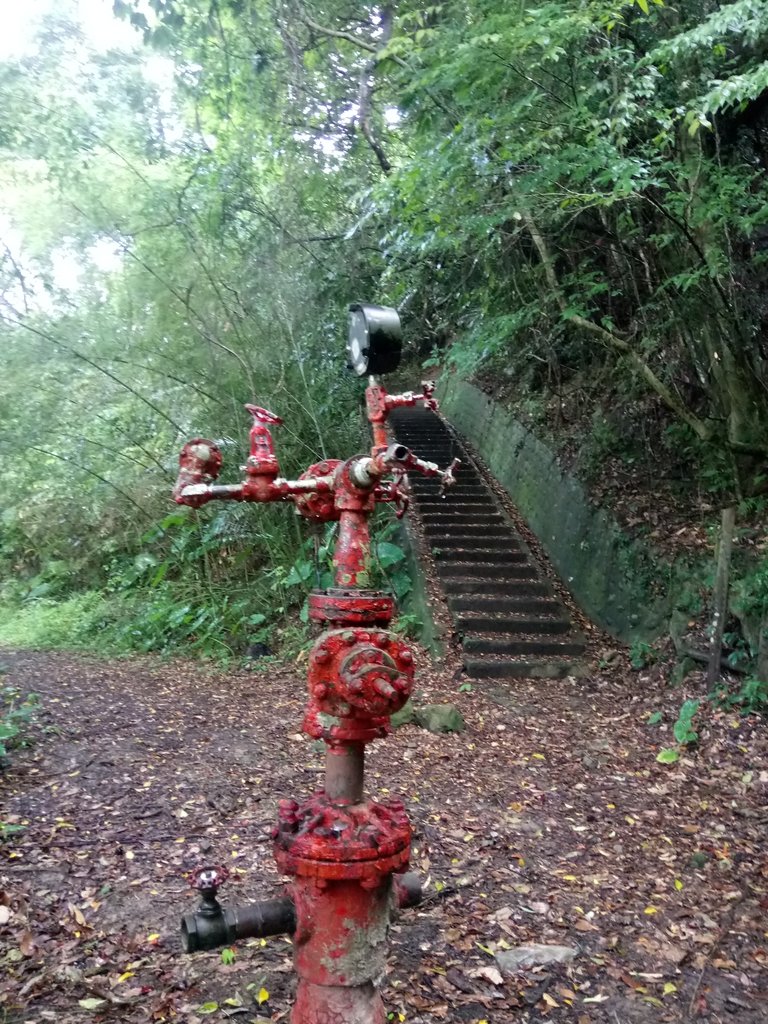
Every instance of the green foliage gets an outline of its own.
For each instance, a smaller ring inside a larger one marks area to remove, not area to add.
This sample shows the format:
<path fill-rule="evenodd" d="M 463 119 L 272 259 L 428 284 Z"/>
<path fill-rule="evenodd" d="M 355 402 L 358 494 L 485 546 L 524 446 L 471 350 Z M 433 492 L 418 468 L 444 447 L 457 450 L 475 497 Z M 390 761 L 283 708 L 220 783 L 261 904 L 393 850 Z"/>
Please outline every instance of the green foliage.
<path fill-rule="evenodd" d="M 678 761 L 680 756 L 679 750 L 674 748 L 663 748 L 656 757 L 656 761 L 663 764 L 672 764 Z"/>
<path fill-rule="evenodd" d="M 423 623 L 422 619 L 414 613 L 407 612 L 398 614 L 391 628 L 395 632 L 407 638 L 418 639 L 421 634 Z"/>
<path fill-rule="evenodd" d="M 676 740 L 681 746 L 685 746 L 693 744 L 698 740 L 698 734 L 693 727 L 693 720 L 700 709 L 701 701 L 698 699 L 687 699 L 682 705 L 678 714 L 678 717 L 673 727 L 673 733 Z"/>
<path fill-rule="evenodd" d="M 762 558 L 755 562 L 736 584 L 736 600 L 738 604 L 740 616 L 747 616 L 761 621 L 768 620 L 768 559 Z"/>
<path fill-rule="evenodd" d="M 663 748 L 656 756 L 656 762 L 668 765 L 676 763 L 680 758 L 682 749 L 696 743 L 698 739 L 698 733 L 694 727 L 693 722 L 701 706 L 701 699 L 687 699 L 682 704 L 673 727 L 673 735 L 678 745 L 677 747 Z M 657 712 L 648 719 L 648 724 L 656 724 L 662 720 L 662 712 Z"/>
<path fill-rule="evenodd" d="M 768 715 L 768 682 L 750 675 L 743 679 L 736 688 L 730 688 L 722 684 L 710 695 L 710 699 L 721 706 L 735 709 L 746 715 L 753 714 Z"/>
<path fill-rule="evenodd" d="M 735 669 L 744 669 L 749 663 L 751 659 L 751 653 L 748 643 L 739 630 L 726 630 L 723 635 L 723 642 L 724 646 L 730 649 L 726 659 L 729 666 Z"/>
<path fill-rule="evenodd" d="M 101 634 L 112 618 L 111 604 L 100 592 L 86 591 L 57 602 L 46 598 L 31 601 L 19 607 L 5 607 L 0 622 L 0 645 L 42 649 L 59 647 L 68 648 L 86 647 L 95 642 L 95 638 Z"/>
<path fill-rule="evenodd" d="M 640 670 L 649 666 L 655 662 L 657 658 L 657 654 L 653 648 L 649 643 L 639 640 L 634 640 L 630 648 L 630 664 L 633 669 Z"/>
<path fill-rule="evenodd" d="M 25 830 L 25 826 L 17 823 L 6 822 L 0 819 L 0 842 L 9 839 Z"/>
<path fill-rule="evenodd" d="M 9 752 L 15 748 L 26 745 L 29 741 L 27 735 L 27 729 L 36 716 L 39 700 L 38 696 L 33 693 L 23 695 L 14 686 L 6 685 L 0 689 L 0 759 L 6 758 Z M 2 828 L 2 836 L 9 835 L 18 830 L 14 825 L 4 824 Z"/>

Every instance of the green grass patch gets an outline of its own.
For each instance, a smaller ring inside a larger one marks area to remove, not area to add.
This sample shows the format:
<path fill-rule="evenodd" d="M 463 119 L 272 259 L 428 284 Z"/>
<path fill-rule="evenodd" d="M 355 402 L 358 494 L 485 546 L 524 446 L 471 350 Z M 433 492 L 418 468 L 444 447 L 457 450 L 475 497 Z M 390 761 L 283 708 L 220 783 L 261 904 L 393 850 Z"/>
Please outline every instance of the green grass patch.
<path fill-rule="evenodd" d="M 0 607 L 0 646 L 43 649 L 60 648 L 84 649 L 96 645 L 99 635 L 114 619 L 114 610 L 108 600 L 98 592 L 88 591 L 59 601 L 42 599 L 29 602 L 17 607 L 7 606 Z"/>

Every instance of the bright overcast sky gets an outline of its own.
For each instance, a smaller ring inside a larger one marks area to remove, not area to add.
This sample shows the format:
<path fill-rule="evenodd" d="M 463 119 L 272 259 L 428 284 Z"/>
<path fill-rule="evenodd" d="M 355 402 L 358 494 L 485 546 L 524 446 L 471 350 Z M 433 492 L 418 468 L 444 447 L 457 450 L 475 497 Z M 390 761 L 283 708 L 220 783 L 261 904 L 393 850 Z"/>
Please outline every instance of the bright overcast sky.
<path fill-rule="evenodd" d="M 0 0 L 0 59 L 16 58 L 31 48 L 32 39 L 44 16 L 50 13 L 65 13 L 72 12 L 83 27 L 92 45 L 98 49 L 107 49 L 111 47 L 135 45 L 140 36 L 129 24 L 114 17 L 112 10 L 112 0 L 10 0 Z"/>
<path fill-rule="evenodd" d="M 65 14 L 80 23 L 90 47 L 98 51 L 113 48 L 133 48 L 141 45 L 141 35 L 126 22 L 116 18 L 112 12 L 112 0 L 0 0 L 0 61 L 19 58 L 34 49 L 34 38 L 47 14 Z M 0 187 L 0 241 L 13 252 L 18 263 L 24 265 L 33 308 L 53 309 L 51 300 L 42 287 L 34 266 L 25 263 L 23 236 L 14 223 L 13 210 L 4 209 L 4 194 Z M 55 286 L 64 292 L 77 293 L 84 263 L 84 252 L 74 253 L 64 238 L 61 245 L 50 254 L 50 269 Z M 117 270 L 122 259 L 114 244 L 104 239 L 97 239 L 87 250 L 88 259 L 103 271 Z M 172 84 L 173 72 L 172 63 L 158 55 L 149 54 L 145 71 L 168 87 Z M 12 287 L 5 298 L 20 309 L 22 302 L 21 291 Z"/>

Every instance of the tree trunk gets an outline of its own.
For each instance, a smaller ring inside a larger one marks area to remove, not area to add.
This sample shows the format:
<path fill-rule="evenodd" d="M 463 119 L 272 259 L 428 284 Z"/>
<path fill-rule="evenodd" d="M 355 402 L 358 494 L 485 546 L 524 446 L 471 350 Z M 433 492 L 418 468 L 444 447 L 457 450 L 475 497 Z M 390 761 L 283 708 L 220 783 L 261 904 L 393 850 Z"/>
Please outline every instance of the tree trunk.
<path fill-rule="evenodd" d="M 720 667 L 723 637 L 727 607 L 732 542 L 736 515 L 736 506 L 732 505 L 722 510 L 720 533 L 717 556 L 716 572 L 713 596 L 713 608 L 712 631 L 707 679 L 709 690 L 713 689 L 720 679 Z"/>
<path fill-rule="evenodd" d="M 757 677 L 761 682 L 768 682 L 768 613 L 762 617 L 759 634 L 756 671 Z"/>

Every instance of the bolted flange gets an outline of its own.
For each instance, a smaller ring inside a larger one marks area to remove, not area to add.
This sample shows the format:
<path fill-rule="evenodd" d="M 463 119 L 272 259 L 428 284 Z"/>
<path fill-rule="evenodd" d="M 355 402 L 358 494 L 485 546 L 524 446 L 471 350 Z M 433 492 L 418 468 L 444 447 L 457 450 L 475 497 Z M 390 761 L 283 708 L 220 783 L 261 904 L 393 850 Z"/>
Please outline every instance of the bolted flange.
<path fill-rule="evenodd" d="M 403 640 L 390 631 L 359 629 L 329 630 L 318 638 L 310 654 L 308 681 L 310 700 L 304 727 L 312 736 L 321 736 L 330 741 L 345 740 L 367 742 L 367 732 L 373 730 L 372 739 L 387 730 L 389 716 L 404 706 L 412 690 L 414 670 L 412 654 Z"/>
<path fill-rule="evenodd" d="M 368 802 L 346 807 L 335 805 L 321 790 L 297 810 L 282 805 L 278 811 L 278 825 L 273 831 L 275 859 L 283 873 L 301 877 L 330 880 L 352 880 L 375 884 L 391 873 L 406 870 L 410 851 L 411 829 L 402 801 L 396 800 L 380 803 Z"/>

